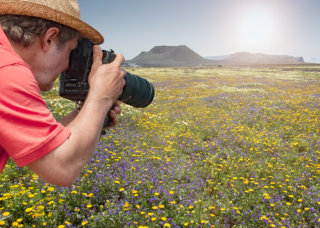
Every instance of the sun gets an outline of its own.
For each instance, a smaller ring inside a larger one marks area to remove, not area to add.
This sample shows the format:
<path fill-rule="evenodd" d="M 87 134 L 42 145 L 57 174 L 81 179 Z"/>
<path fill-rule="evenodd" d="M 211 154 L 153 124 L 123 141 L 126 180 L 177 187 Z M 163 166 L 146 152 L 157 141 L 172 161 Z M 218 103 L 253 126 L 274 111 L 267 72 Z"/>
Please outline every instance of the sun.
<path fill-rule="evenodd" d="M 275 32 L 275 26 L 274 19 L 272 13 L 262 9 L 253 9 L 249 11 L 248 11 L 244 14 L 242 18 L 239 22 L 240 22 L 239 28 L 243 41 L 247 43 L 247 44 L 256 45 L 262 45 L 268 41 L 272 38 Z"/>

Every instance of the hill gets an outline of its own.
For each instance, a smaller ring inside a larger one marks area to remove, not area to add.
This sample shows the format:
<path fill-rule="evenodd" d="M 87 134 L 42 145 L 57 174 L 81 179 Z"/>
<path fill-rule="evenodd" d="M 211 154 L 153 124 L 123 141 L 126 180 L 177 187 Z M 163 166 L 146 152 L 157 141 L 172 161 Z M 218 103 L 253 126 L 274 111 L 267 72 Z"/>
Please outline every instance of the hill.
<path fill-rule="evenodd" d="M 125 62 L 130 65 L 135 65 L 151 67 L 183 66 L 197 66 L 220 65 L 244 65 L 267 64 L 299 64 L 304 63 L 303 57 L 296 57 L 285 55 L 270 55 L 259 53 L 238 52 L 230 55 L 217 58 L 213 57 L 204 58 L 186 46 L 182 45 L 180 46 L 157 46 L 153 48 L 147 52 L 142 52 L 137 56 L 131 60 Z"/>
<path fill-rule="evenodd" d="M 186 66 L 209 65 L 213 65 L 218 64 L 213 61 L 204 58 L 186 46 L 183 45 L 179 46 L 157 46 L 153 48 L 147 52 L 142 52 L 137 56 L 131 60 L 126 63 L 132 64 L 136 64 L 142 66 Z"/>

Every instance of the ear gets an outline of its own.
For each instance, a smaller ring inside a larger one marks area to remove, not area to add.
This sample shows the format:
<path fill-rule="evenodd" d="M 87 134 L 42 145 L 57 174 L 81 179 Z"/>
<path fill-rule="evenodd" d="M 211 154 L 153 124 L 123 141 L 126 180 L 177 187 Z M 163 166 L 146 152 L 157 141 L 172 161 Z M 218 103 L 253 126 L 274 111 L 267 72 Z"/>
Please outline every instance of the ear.
<path fill-rule="evenodd" d="M 58 40 L 59 28 L 55 27 L 51 27 L 46 31 L 40 39 L 41 39 L 41 47 L 44 52 L 47 52 L 51 46 L 52 47 Z"/>

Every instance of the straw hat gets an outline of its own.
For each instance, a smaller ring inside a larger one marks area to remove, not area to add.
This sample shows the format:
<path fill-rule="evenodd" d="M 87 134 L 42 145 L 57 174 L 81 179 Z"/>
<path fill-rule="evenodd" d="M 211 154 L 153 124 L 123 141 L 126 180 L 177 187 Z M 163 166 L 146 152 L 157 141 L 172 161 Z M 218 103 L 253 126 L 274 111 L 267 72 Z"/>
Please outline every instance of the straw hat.
<path fill-rule="evenodd" d="M 14 15 L 18 15 L 31 16 L 45 19 L 59 23 L 65 25 L 74 29 L 78 31 L 87 38 L 91 40 L 94 44 L 101 44 L 104 40 L 102 35 L 95 29 L 80 19 L 80 12 L 78 2 L 77 0 L 0 0 L 0 15 L 9 14 Z"/>

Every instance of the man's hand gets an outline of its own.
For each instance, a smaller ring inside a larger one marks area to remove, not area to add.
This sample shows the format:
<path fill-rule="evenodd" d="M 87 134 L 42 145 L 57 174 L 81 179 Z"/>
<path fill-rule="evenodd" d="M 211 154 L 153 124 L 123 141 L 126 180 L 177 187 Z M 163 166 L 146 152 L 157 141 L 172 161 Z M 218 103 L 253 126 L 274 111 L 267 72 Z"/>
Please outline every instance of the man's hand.
<path fill-rule="evenodd" d="M 88 96 L 96 100 L 102 99 L 103 100 L 110 100 L 111 104 L 115 103 L 122 92 L 123 87 L 125 84 L 124 76 L 127 75 L 125 71 L 121 69 L 121 66 L 124 61 L 124 58 L 122 54 L 117 54 L 115 60 L 108 64 L 102 64 L 102 52 L 99 46 L 95 45 L 93 48 L 93 61 L 89 77 L 89 82 L 90 88 Z"/>
<path fill-rule="evenodd" d="M 113 127 L 118 124 L 118 119 L 117 121 L 116 115 L 120 114 L 121 112 L 120 101 L 117 101 L 114 105 L 112 109 L 110 110 L 108 118 L 109 117 L 111 119 L 112 123 L 111 125 L 105 128 L 104 129 L 104 130 L 108 128 Z"/>

